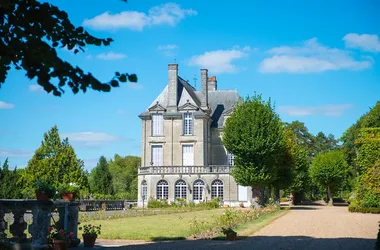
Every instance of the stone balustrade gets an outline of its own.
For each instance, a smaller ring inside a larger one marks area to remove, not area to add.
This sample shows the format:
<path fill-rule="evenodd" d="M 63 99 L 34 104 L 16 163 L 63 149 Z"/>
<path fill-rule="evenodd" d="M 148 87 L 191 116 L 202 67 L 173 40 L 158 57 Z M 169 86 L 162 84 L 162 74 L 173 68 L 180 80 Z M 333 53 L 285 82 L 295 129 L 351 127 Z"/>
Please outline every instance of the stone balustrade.
<path fill-rule="evenodd" d="M 3 241 L 12 242 L 24 249 L 31 249 L 35 250 L 48 248 L 48 228 L 51 224 L 52 212 L 56 209 L 58 210 L 59 218 L 57 222 L 57 229 L 64 229 L 70 232 L 74 232 L 75 236 L 71 243 L 74 245 L 79 245 L 79 239 L 77 238 L 79 202 L 60 202 L 29 200 L 0 200 L 0 242 Z M 6 220 L 5 215 L 10 213 L 13 215 L 13 224 L 9 226 Z M 28 226 L 24 216 L 26 214 L 31 214 L 32 223 Z M 28 239 L 25 230 L 27 229 L 32 238 Z M 6 234 L 7 229 L 11 235 Z"/>
<path fill-rule="evenodd" d="M 158 174 L 156 175 L 163 174 L 202 174 L 217 173 L 221 174 L 225 173 L 226 174 L 230 173 L 230 170 L 232 166 L 226 165 L 210 165 L 206 166 L 156 166 L 140 167 L 139 170 L 139 175 L 143 175 L 147 174 L 151 175 Z"/>

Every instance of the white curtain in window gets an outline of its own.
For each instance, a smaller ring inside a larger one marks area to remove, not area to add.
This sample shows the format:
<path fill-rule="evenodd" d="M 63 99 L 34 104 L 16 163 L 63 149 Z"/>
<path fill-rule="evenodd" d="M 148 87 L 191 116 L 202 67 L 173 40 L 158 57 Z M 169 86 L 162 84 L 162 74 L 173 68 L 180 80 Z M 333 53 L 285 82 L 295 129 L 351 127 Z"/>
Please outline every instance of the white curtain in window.
<path fill-rule="evenodd" d="M 152 114 L 152 136 L 159 136 L 163 135 L 163 115 L 161 114 Z"/>
<path fill-rule="evenodd" d="M 152 148 L 152 158 L 153 166 L 162 166 L 163 164 L 163 150 L 161 145 L 153 145 Z"/>
<path fill-rule="evenodd" d="M 184 145 L 182 146 L 183 160 L 183 166 L 193 166 L 194 164 L 194 156 L 193 145 Z"/>

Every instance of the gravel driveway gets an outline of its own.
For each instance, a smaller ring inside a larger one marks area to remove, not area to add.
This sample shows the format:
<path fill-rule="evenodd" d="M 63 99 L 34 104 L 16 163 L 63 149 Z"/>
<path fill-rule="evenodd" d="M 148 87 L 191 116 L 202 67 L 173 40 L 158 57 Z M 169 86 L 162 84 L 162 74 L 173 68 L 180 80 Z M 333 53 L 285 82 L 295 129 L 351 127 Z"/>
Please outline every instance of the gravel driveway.
<path fill-rule="evenodd" d="M 374 248 L 375 241 L 379 227 L 380 215 L 348 213 L 347 207 L 304 206 L 297 206 L 288 213 L 250 237 L 232 242 L 212 240 L 198 240 L 176 241 L 161 242 L 155 243 L 151 242 L 131 241 L 98 241 L 102 246 L 95 247 L 99 249 L 121 250 L 136 249 L 146 250 L 157 249 L 223 249 L 245 249 L 270 250 L 279 249 L 283 250 L 288 249 L 306 249 L 315 250 L 319 249 L 370 250 Z"/>

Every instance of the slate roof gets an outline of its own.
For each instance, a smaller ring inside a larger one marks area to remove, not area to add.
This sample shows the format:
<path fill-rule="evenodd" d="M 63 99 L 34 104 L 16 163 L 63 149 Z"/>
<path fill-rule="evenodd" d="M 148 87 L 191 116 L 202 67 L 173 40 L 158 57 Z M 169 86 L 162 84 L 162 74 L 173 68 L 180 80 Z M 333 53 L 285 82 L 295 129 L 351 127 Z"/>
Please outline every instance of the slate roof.
<path fill-rule="evenodd" d="M 211 127 L 216 128 L 222 128 L 224 121 L 224 117 L 223 113 L 231 110 L 240 97 L 236 90 L 217 90 L 213 91 L 208 91 L 208 98 L 209 106 L 211 110 L 211 114 L 210 114 L 212 121 Z M 178 77 L 177 86 L 178 86 L 177 93 L 178 97 L 177 99 L 178 101 L 177 106 L 180 107 L 188 102 L 197 107 L 201 108 L 201 100 L 204 94 L 200 91 L 198 91 L 192 86 L 180 77 Z M 160 94 L 152 103 L 144 113 L 140 114 L 140 118 L 141 117 L 149 114 L 148 109 L 158 104 L 162 106 L 163 108 L 167 108 L 168 104 L 168 87 L 167 85 Z M 202 112 L 201 109 L 196 112 Z"/>

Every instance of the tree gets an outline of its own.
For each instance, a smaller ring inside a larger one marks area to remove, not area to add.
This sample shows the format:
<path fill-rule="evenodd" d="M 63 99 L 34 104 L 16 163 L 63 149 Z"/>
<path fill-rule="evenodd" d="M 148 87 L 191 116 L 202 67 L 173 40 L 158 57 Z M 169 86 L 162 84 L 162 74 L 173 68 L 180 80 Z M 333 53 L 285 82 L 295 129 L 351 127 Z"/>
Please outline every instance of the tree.
<path fill-rule="evenodd" d="M 255 203 L 260 196 L 259 203 L 263 204 L 263 188 L 270 185 L 277 177 L 278 168 L 276 162 L 283 149 L 283 128 L 279 116 L 275 112 L 270 100 L 264 101 L 260 95 L 255 95 L 252 97 L 248 97 L 244 102 L 237 105 L 232 114 L 227 120 L 222 137 L 223 143 L 227 150 L 235 155 L 235 165 L 231 173 L 238 184 L 252 187 L 253 195 L 253 202 L 256 207 L 260 204 Z"/>
<path fill-rule="evenodd" d="M 0 199 L 18 199 L 22 198 L 22 194 L 21 193 L 22 187 L 19 185 L 17 185 L 17 181 L 19 177 L 19 172 L 16 167 L 14 170 L 9 170 L 8 157 L 0 168 Z"/>
<path fill-rule="evenodd" d="M 76 183 L 80 188 L 85 189 L 88 187 L 87 177 L 83 168 L 83 162 L 78 159 L 73 148 L 69 143 L 68 139 L 66 138 L 61 141 L 57 126 L 54 127 L 44 134 L 44 139 L 41 144 L 26 167 L 22 177 L 21 182 L 24 182 L 27 188 L 25 191 L 29 196 L 33 190 L 33 186 L 37 180 L 43 180 L 56 187 L 58 187 L 63 183 Z"/>
<path fill-rule="evenodd" d="M 298 203 L 304 195 L 305 191 L 309 189 L 310 185 L 310 181 L 309 168 L 310 164 L 308 154 L 306 149 L 301 146 L 297 146 L 295 150 L 294 157 L 294 165 L 292 169 L 292 179 L 288 188 L 289 192 L 293 194 L 294 199 L 295 203 Z"/>
<path fill-rule="evenodd" d="M 109 170 L 109 166 L 107 161 L 105 157 L 101 156 L 98 161 L 97 166 L 93 169 L 92 170 L 90 174 L 90 188 L 91 192 L 104 195 L 112 195 L 114 192 L 112 182 L 112 176 Z"/>
<path fill-rule="evenodd" d="M 114 190 L 116 196 L 121 198 L 134 200 L 137 199 L 137 187 L 138 167 L 141 163 L 141 158 L 136 156 L 130 156 L 122 157 L 117 154 L 114 157 L 114 159 L 109 161 L 109 169 L 111 173 L 112 177 L 112 181 Z"/>
<path fill-rule="evenodd" d="M 319 132 L 314 138 L 313 149 L 314 147 L 314 155 L 317 155 L 318 153 L 327 152 L 338 148 L 338 139 L 337 141 L 334 137 L 334 135 L 330 134 L 327 137 L 323 132 Z"/>
<path fill-rule="evenodd" d="M 106 92 L 110 91 L 111 87 L 118 87 L 119 83 L 128 81 L 137 82 L 137 76 L 133 74 L 122 73 L 116 72 L 114 77 L 108 83 L 102 83 L 90 73 L 86 73 L 80 68 L 74 66 L 58 57 L 56 49 L 65 47 L 76 54 L 84 49 L 87 45 L 103 46 L 109 46 L 113 40 L 111 38 L 101 39 L 95 37 L 91 35 L 81 27 L 75 27 L 69 19 L 68 14 L 52 4 L 46 3 L 41 3 L 36 0 L 4 0 L 0 4 L 0 85 L 5 82 L 8 73 L 11 69 L 22 70 L 26 71 L 26 76 L 31 80 L 37 77 L 37 82 L 48 93 L 53 92 L 54 95 L 59 96 L 64 92 L 63 86 L 67 85 L 75 94 L 81 89 L 84 93 L 89 88 L 100 91 Z"/>
<path fill-rule="evenodd" d="M 296 144 L 301 146 L 305 149 L 306 149 L 309 156 L 310 161 L 315 154 L 314 149 L 314 137 L 308 130 L 304 123 L 298 121 L 294 121 L 290 123 L 285 123 L 286 127 L 292 130 L 294 133 L 296 137 Z"/>
<path fill-rule="evenodd" d="M 342 186 L 347 177 L 349 170 L 349 168 L 344 156 L 343 152 L 336 150 L 328 152 L 322 153 L 316 156 L 313 160 L 312 164 L 310 168 L 310 174 L 313 180 L 318 183 L 322 185 L 326 188 L 327 193 L 327 197 L 329 205 L 333 205 L 332 193 Z"/>

